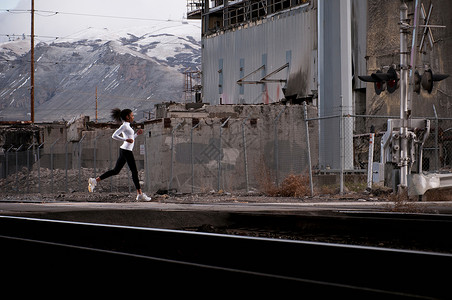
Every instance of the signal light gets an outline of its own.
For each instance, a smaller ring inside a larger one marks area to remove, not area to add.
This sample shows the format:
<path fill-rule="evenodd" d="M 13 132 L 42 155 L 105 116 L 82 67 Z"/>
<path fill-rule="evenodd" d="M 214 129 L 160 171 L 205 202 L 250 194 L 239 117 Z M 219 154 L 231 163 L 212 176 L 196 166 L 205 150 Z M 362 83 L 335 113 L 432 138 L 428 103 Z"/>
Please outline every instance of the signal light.
<path fill-rule="evenodd" d="M 414 86 L 413 91 L 417 93 L 418 94 L 420 94 L 421 78 L 421 77 L 418 71 L 416 70 L 414 74 Z"/>
<path fill-rule="evenodd" d="M 396 70 L 392 67 L 390 67 L 386 73 L 375 73 L 375 76 L 379 78 L 381 80 L 386 82 L 387 89 L 389 93 L 393 93 L 399 86 L 399 76 Z"/>
<path fill-rule="evenodd" d="M 424 72 L 421 79 L 421 84 L 424 89 L 430 93 L 432 92 L 433 88 L 433 83 L 436 81 L 440 81 L 450 76 L 447 74 L 433 74 L 432 70 L 430 69 L 429 69 L 425 71 Z"/>
<path fill-rule="evenodd" d="M 379 79 L 377 75 L 376 77 L 373 73 L 372 76 L 372 78 L 376 78 L 378 80 L 374 82 L 374 88 L 377 95 L 380 95 L 382 91 L 384 91 L 386 88 L 386 82 Z M 382 73 L 382 71 L 378 69 L 376 73 Z"/>
<path fill-rule="evenodd" d="M 380 95 L 382 91 L 384 91 L 386 88 L 386 83 L 382 80 L 375 74 L 380 73 L 382 73 L 382 71 L 378 69 L 376 73 L 373 73 L 369 76 L 358 76 L 359 79 L 365 82 L 373 82 L 374 84 L 374 88 L 377 95 Z"/>
<path fill-rule="evenodd" d="M 381 70 L 377 70 L 374 74 L 373 72 L 370 76 L 358 76 L 359 79 L 366 82 L 374 82 L 374 88 L 377 95 L 380 95 L 383 90 L 387 89 L 389 93 L 393 93 L 399 86 L 399 75 L 396 70 L 391 66 L 385 74 Z"/>

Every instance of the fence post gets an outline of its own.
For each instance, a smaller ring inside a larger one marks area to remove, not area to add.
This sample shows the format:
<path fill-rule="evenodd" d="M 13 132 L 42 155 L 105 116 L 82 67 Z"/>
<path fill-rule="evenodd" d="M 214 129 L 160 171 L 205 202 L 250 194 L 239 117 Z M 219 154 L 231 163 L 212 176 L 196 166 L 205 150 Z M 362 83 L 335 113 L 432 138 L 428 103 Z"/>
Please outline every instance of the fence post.
<path fill-rule="evenodd" d="M 9 166 L 9 161 L 8 157 L 9 155 L 9 151 L 13 148 L 13 144 L 5 153 L 5 168 L 6 166 L 5 173 L 5 193 L 6 191 L 6 183 L 8 182 L 7 178 L 8 180 Z"/>
<path fill-rule="evenodd" d="M 343 109 L 342 105 L 340 105 L 340 121 L 339 119 L 340 125 L 340 194 L 343 194 L 344 190 L 344 164 L 345 148 L 344 141 L 345 129 L 344 122 Z M 341 104 L 342 103 L 342 95 L 340 96 L 341 100 Z"/>
<path fill-rule="evenodd" d="M 243 143 L 244 161 L 245 174 L 246 182 L 246 192 L 249 193 L 249 182 L 248 171 L 247 156 L 246 137 L 245 130 L 246 122 L 250 117 L 250 115 L 248 115 L 242 123 L 242 127 Z"/>
<path fill-rule="evenodd" d="M 29 181 L 30 165 L 30 161 L 29 156 L 30 158 L 30 154 L 29 152 L 31 148 L 35 145 L 34 141 L 27 149 L 27 181 L 26 179 L 27 183 L 27 193 L 31 192 L 29 191 L 29 187 L 30 179 Z"/>
<path fill-rule="evenodd" d="M 373 173 L 373 163 L 374 143 L 375 133 L 370 133 L 368 157 L 368 165 L 367 184 L 367 188 L 369 191 L 372 187 Z"/>
<path fill-rule="evenodd" d="M 147 135 L 143 128 L 144 142 L 144 159 L 145 177 L 145 187 L 147 192 L 151 191 L 150 190 L 149 183 L 149 177 L 148 162 L 147 143 Z"/>
<path fill-rule="evenodd" d="M 43 143 L 39 145 L 38 144 L 37 152 L 37 156 L 38 172 L 38 191 L 41 195 L 41 184 L 40 167 L 40 148 L 45 144 Z"/>
<path fill-rule="evenodd" d="M 438 171 L 439 167 L 439 149 L 438 140 L 439 128 L 439 124 L 438 117 L 435 105 L 433 105 L 433 109 L 435 116 L 435 171 Z"/>
<path fill-rule="evenodd" d="M 53 175 L 54 165 L 53 151 L 53 147 L 54 147 L 56 143 L 60 138 L 56 139 L 51 145 L 50 149 L 51 159 L 50 163 L 51 167 L 51 193 L 55 192 L 54 191 L 54 179 Z"/>
<path fill-rule="evenodd" d="M 170 192 L 171 184 L 172 186 L 173 174 L 173 158 L 174 140 L 174 133 L 182 124 L 183 123 L 178 123 L 175 128 L 174 127 L 171 133 L 171 156 L 170 163 L 171 161 L 170 170 L 170 179 L 168 185 L 168 193 Z"/>
<path fill-rule="evenodd" d="M 84 134 L 80 140 L 78 144 L 78 157 L 79 155 L 78 164 L 79 173 L 78 180 L 78 187 L 82 186 L 81 185 L 81 163 L 82 157 L 81 159 L 82 151 L 82 144 L 84 137 L 85 139 L 86 134 Z"/>
<path fill-rule="evenodd" d="M 190 155 L 191 163 L 191 179 L 192 183 L 191 185 L 192 195 L 194 192 L 194 169 L 193 152 L 193 130 L 197 128 L 198 127 L 200 123 L 195 124 L 197 125 L 191 127 L 190 138 L 191 136 L 191 157 Z"/>
<path fill-rule="evenodd" d="M 22 147 L 23 147 L 23 143 L 19 148 L 16 149 L 15 154 L 16 171 L 15 176 L 16 189 L 16 193 L 20 192 L 19 191 L 18 178 L 18 150 L 19 152 Z"/>
<path fill-rule="evenodd" d="M 221 125 L 220 128 L 219 146 L 218 161 L 218 191 L 220 191 L 221 169 L 221 163 L 222 145 L 222 130 L 225 125 L 226 125 L 230 118 L 229 116 Z"/>
<path fill-rule="evenodd" d="M 286 107 L 285 105 L 283 109 L 282 109 L 274 120 L 274 135 L 275 141 L 274 139 L 275 147 L 274 154 L 275 158 L 275 162 L 276 178 L 276 186 L 279 186 L 279 148 L 278 135 L 277 124 L 276 124 L 283 112 L 285 111 Z"/>
<path fill-rule="evenodd" d="M 311 196 L 313 196 L 313 187 L 312 168 L 311 156 L 310 147 L 310 142 L 309 127 L 307 112 L 307 105 L 305 100 L 303 103 L 304 114 L 306 133 L 306 143 L 308 155 L 309 176 L 310 184 L 310 188 Z"/>
<path fill-rule="evenodd" d="M 97 135 L 94 139 L 94 148 L 93 153 L 94 151 L 93 155 L 94 159 L 93 163 L 94 171 L 94 178 L 97 178 L 97 164 L 96 166 L 97 158 L 97 139 L 101 136 L 103 135 L 101 134 Z"/>
<path fill-rule="evenodd" d="M 69 141 L 66 141 L 65 146 L 65 191 L 68 192 L 68 147 Z"/>
<path fill-rule="evenodd" d="M 112 140 L 110 137 L 109 142 L 109 170 L 113 169 L 112 168 Z M 110 192 L 114 191 L 113 190 L 113 177 L 112 175 L 109 179 L 110 183 Z"/>

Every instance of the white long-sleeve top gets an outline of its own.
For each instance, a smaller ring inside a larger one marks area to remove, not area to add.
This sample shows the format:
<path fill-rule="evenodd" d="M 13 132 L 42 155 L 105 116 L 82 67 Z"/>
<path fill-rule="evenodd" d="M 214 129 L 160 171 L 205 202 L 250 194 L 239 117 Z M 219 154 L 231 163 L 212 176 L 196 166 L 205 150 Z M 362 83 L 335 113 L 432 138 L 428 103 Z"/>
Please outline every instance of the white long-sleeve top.
<path fill-rule="evenodd" d="M 115 140 L 122 141 L 124 142 L 121 146 L 120 148 L 126 150 L 132 151 L 133 150 L 134 142 L 130 143 L 125 140 L 130 139 L 136 140 L 134 139 L 138 136 L 137 135 L 131 127 L 129 122 L 123 122 L 123 124 L 113 133 L 112 138 Z"/>

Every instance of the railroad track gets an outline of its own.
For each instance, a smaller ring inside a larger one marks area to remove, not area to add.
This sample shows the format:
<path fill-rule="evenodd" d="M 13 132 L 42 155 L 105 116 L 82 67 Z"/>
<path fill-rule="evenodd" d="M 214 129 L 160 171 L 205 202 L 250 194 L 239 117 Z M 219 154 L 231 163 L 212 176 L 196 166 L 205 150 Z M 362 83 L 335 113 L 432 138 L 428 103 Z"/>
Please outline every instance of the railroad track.
<path fill-rule="evenodd" d="M 155 289 L 171 286 L 174 290 L 184 286 L 223 287 L 223 293 L 245 289 L 253 291 L 255 295 L 274 289 L 313 295 L 317 298 L 334 295 L 367 299 L 375 297 L 380 299 L 403 298 L 446 299 L 449 295 L 449 280 L 441 270 L 452 270 L 452 255 L 437 253 L 321 243 L 235 236 L 173 230 L 106 225 L 4 216 L 0 216 L 0 247 L 3 259 L 2 274 L 9 274 L 9 278 L 17 278 L 17 271 L 37 280 L 42 272 L 57 274 L 59 279 L 70 280 L 101 278 L 107 280 L 144 276 Z"/>
<path fill-rule="evenodd" d="M 291 239 L 296 240 L 308 240 L 371 246 L 381 246 L 400 249 L 447 253 L 452 254 L 452 239 L 447 238 L 452 230 L 452 215 L 430 214 L 374 212 L 352 211 L 337 211 L 337 212 L 320 215 L 275 214 L 253 213 L 255 214 L 241 213 L 232 214 L 229 218 L 230 225 L 219 228 L 218 232 L 230 234 L 239 234 L 255 236 Z M 215 228 L 211 231 L 215 233 Z"/>

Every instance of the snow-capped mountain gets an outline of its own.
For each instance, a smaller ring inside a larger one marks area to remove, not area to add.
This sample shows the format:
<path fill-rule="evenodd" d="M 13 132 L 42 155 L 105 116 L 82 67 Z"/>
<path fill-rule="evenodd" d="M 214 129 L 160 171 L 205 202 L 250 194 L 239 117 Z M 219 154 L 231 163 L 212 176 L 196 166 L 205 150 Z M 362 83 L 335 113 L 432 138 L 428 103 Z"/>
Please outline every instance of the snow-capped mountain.
<path fill-rule="evenodd" d="M 60 120 L 67 120 L 79 115 L 85 115 L 94 120 L 96 111 L 96 94 L 98 117 L 100 121 L 108 121 L 111 108 L 117 107 L 133 109 L 138 120 L 149 114 L 155 103 L 171 101 L 180 102 L 184 100 L 184 71 L 201 69 L 200 29 L 198 24 L 182 23 L 165 23 L 161 22 L 147 27 L 133 28 L 112 32 L 107 29 L 89 28 L 76 34 L 49 42 L 40 42 L 34 48 L 35 66 L 35 122 L 48 122 Z M 18 40 L 17 41 L 0 44 L 0 121 L 23 120 L 30 120 L 30 40 Z"/>

